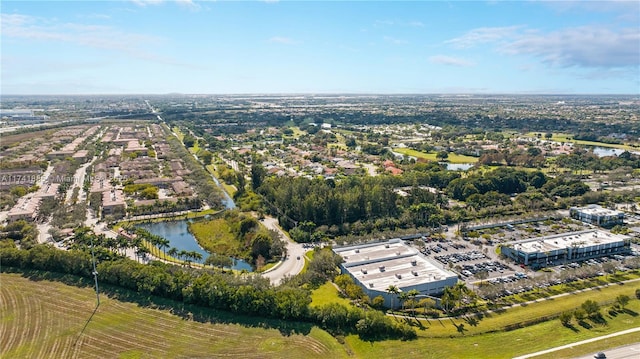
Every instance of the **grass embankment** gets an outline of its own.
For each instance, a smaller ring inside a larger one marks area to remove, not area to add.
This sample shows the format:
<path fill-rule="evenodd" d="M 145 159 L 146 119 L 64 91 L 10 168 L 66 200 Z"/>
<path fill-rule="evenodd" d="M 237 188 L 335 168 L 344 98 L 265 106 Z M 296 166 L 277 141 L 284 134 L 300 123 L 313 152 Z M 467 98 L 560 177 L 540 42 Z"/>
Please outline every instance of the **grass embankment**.
<path fill-rule="evenodd" d="M 373 358 L 384 358 L 415 353 L 427 358 L 459 358 L 463 357 L 484 358 L 509 358 L 611 333 L 640 326 L 640 300 L 633 299 L 626 308 L 627 312 L 620 312 L 610 315 L 605 308 L 601 310 L 604 320 L 603 324 L 586 320 L 586 325 L 582 326 L 575 323 L 572 328 L 564 327 L 557 318 L 537 324 L 529 325 L 523 328 L 514 329 L 525 324 L 534 323 L 545 317 L 554 318 L 562 312 L 575 310 L 587 299 L 597 300 L 603 304 L 612 302 L 617 295 L 622 294 L 635 298 L 635 290 L 640 287 L 640 281 L 621 285 L 614 285 L 593 291 L 588 291 L 553 299 L 543 300 L 523 307 L 519 306 L 497 313 L 490 313 L 476 322 L 465 318 L 447 319 L 435 319 L 420 321 L 424 329 L 418 331 L 419 339 L 408 344 L 401 341 L 363 342 L 356 336 L 347 336 L 347 342 L 352 349 L 362 357 Z M 583 350 L 579 348 L 573 353 L 588 353 L 593 350 L 588 347 Z M 625 343 L 617 340 L 616 345 Z M 634 341 L 630 338 L 628 344 Z"/>
<path fill-rule="evenodd" d="M 194 222 L 189 224 L 189 230 L 195 237 L 200 245 L 208 252 L 240 258 L 244 257 L 246 254 L 242 247 L 242 245 L 236 238 L 232 232 L 228 222 L 223 218 L 204 221 Z"/>
<path fill-rule="evenodd" d="M 438 160 L 436 157 L 436 153 L 426 153 L 415 150 L 408 148 L 394 148 L 393 151 L 401 154 L 423 159 L 434 161 Z M 468 156 L 464 155 L 460 155 L 453 153 L 449 153 L 447 160 L 450 163 L 474 163 L 478 161 L 477 157 Z"/>
<path fill-rule="evenodd" d="M 72 285 L 42 279 L 30 280 L 18 274 L 2 273 L 0 277 L 0 332 L 0 358 L 173 358 L 180 357 L 295 358 L 339 358 L 347 356 L 345 349 L 325 331 L 305 323 L 287 322 L 238 316 L 161 299 L 144 297 L 132 292 L 107 286 L 101 287 L 110 295 L 100 294 L 100 307 L 94 312 L 96 300 L 95 292 L 91 287 L 92 282 L 74 277 L 65 277 L 76 283 Z M 56 274 L 42 274 L 45 278 Z"/>

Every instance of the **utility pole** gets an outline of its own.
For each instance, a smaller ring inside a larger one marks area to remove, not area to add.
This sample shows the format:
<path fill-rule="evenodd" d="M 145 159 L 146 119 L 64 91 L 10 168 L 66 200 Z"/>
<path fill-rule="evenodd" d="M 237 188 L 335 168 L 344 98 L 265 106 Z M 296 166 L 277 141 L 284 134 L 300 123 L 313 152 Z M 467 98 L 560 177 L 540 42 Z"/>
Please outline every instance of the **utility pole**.
<path fill-rule="evenodd" d="M 91 239 L 91 249 L 92 259 L 93 271 L 92 273 L 94 277 L 96 292 L 97 302 L 97 306 L 95 307 L 98 307 L 100 303 L 99 294 L 98 281 L 97 277 L 98 273 L 96 269 L 96 264 L 94 251 L 93 236 Z"/>

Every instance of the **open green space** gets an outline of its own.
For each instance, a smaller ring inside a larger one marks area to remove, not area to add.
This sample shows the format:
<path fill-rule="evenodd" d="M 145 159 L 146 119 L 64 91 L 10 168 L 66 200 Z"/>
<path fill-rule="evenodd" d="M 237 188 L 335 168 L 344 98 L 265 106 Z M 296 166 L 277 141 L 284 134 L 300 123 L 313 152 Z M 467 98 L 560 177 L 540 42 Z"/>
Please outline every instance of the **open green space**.
<path fill-rule="evenodd" d="M 251 318 L 190 306 L 162 299 L 144 297 L 130 291 L 104 286 L 105 293 L 100 294 L 100 305 L 94 314 L 96 300 L 95 291 L 89 286 L 93 282 L 69 276 L 65 277 L 72 285 L 45 279 L 53 276 L 57 280 L 63 279 L 55 274 L 31 273 L 32 279 L 16 274 L 2 273 L 0 277 L 0 358 L 176 358 L 180 357 L 201 358 L 221 357 L 254 358 L 336 358 L 347 357 L 346 350 L 328 333 L 310 324 Z"/>
<path fill-rule="evenodd" d="M 434 161 L 437 161 L 436 153 L 426 153 L 415 150 L 408 148 L 394 148 L 393 151 L 401 154 L 423 159 Z M 454 153 L 449 153 L 447 161 L 451 163 L 474 163 L 478 161 L 478 158 L 470 156 L 463 155 L 459 155 Z"/>
<path fill-rule="evenodd" d="M 458 319 L 431 319 L 427 321 L 421 321 L 423 329 L 418 330 L 418 339 L 409 343 L 395 340 L 376 342 L 364 342 L 356 336 L 347 336 L 346 341 L 351 349 L 361 357 L 372 358 L 385 358 L 415 354 L 425 358 L 509 358 L 624 330 L 640 326 L 640 300 L 634 299 L 626 306 L 626 310 L 610 314 L 607 308 L 602 308 L 603 324 L 586 320 L 585 326 L 576 324 L 571 328 L 563 326 L 557 318 L 513 330 L 502 330 L 507 323 L 515 324 L 519 321 L 535 321 L 539 318 L 554 312 L 553 306 L 558 306 L 557 312 L 573 310 L 587 299 L 613 299 L 617 293 L 621 292 L 635 298 L 632 293 L 640 286 L 635 282 L 602 289 L 603 293 L 586 292 L 536 303 L 528 306 L 509 309 L 504 314 L 492 314 L 476 323 L 472 320 Z M 616 342 L 614 346 L 637 342 L 637 335 Z M 411 320 L 399 318 L 397 320 L 406 320 L 416 323 L 415 319 Z M 435 332 L 439 333 L 438 337 L 433 337 Z M 585 352 L 592 351 L 588 347 Z"/>
<path fill-rule="evenodd" d="M 428 358 L 508 358 L 640 326 L 640 300 L 635 299 L 634 291 L 640 287 L 640 282 L 633 282 L 542 301 L 527 306 L 508 309 L 500 314 L 492 313 L 476 322 L 468 318 L 418 320 L 398 317 L 394 320 L 412 322 L 418 329 L 418 339 L 410 341 L 393 340 L 365 341 L 354 335 L 346 335 L 344 347 L 327 333 L 309 324 L 253 318 L 186 305 L 168 300 L 144 296 L 125 290 L 105 285 L 101 297 L 101 305 L 92 317 L 96 297 L 91 280 L 42 272 L 29 272 L 25 275 L 0 273 L 0 328 L 3 333 L 0 342 L 3 356 L 14 358 L 115 356 L 143 358 L 186 357 L 213 357 L 224 354 L 241 357 L 344 357 L 350 352 L 354 358 L 386 358 L 413 354 Z M 555 318 L 541 322 L 537 319 L 551 313 L 574 309 L 587 299 L 601 300 L 602 321 L 585 320 L 586 324 L 573 323 L 573 327 L 565 327 Z M 329 303 L 339 298 L 333 284 L 327 283 L 313 292 L 313 306 Z M 624 310 L 610 311 L 608 304 L 619 292 L 633 297 Z M 637 336 L 623 336 L 607 341 L 607 348 L 637 341 Z M 595 351 L 592 346 L 586 346 L 553 358 Z M 515 324 L 529 321 L 528 326 L 521 328 Z M 600 342 L 598 348 L 602 350 L 604 342 Z M 512 325 L 508 331 L 504 325 Z"/>
<path fill-rule="evenodd" d="M 189 230 L 196 238 L 199 244 L 206 250 L 211 253 L 237 257 L 242 255 L 243 250 L 240 242 L 236 240 L 235 236 L 231 231 L 229 224 L 225 219 L 220 218 L 210 220 L 194 222 L 189 224 Z"/>
<path fill-rule="evenodd" d="M 332 282 L 328 282 L 313 290 L 312 295 L 312 299 L 311 306 L 318 307 L 328 304 L 333 303 L 341 304 L 346 306 L 350 305 L 350 300 L 347 299 L 340 296 L 338 290 Z"/>
<path fill-rule="evenodd" d="M 601 142 L 593 141 L 579 140 L 573 139 L 572 135 L 568 134 L 557 133 L 553 133 L 551 140 L 557 142 L 572 143 L 580 145 L 594 146 L 623 149 L 624 150 L 636 150 L 638 149 L 628 145 L 620 144 L 613 144 Z M 526 134 L 526 136 L 531 137 L 536 137 L 536 133 L 531 132 Z"/>

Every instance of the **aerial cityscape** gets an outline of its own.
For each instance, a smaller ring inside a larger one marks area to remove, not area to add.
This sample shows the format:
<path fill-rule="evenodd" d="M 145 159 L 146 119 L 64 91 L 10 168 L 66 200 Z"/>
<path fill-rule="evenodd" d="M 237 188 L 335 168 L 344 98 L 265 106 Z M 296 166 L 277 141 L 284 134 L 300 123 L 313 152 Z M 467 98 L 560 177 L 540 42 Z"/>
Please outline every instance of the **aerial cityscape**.
<path fill-rule="evenodd" d="M 130 1 L 3 1 L 1 10 L 0 173 L 0 358 L 384 358 L 413 355 L 430 358 L 634 358 L 640 350 L 640 3 L 634 1 L 473 1 L 375 2 L 134 0 Z"/>

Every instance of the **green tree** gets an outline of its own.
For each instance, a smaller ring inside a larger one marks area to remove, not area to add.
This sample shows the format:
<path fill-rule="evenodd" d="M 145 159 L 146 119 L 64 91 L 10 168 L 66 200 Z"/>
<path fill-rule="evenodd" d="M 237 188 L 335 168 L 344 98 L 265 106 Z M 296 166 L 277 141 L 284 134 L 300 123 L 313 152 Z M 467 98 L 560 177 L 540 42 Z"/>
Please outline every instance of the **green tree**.
<path fill-rule="evenodd" d="M 386 290 L 387 293 L 391 294 L 390 299 L 391 297 L 391 309 L 394 309 L 394 299 L 400 292 L 399 288 L 397 286 L 393 285 L 389 285 L 389 286 Z"/>
<path fill-rule="evenodd" d="M 598 315 L 599 313 L 600 307 L 597 302 L 596 302 L 592 300 L 587 300 L 581 304 L 581 307 L 589 317 L 594 317 Z"/>
<path fill-rule="evenodd" d="M 629 303 L 630 299 L 630 297 L 626 295 L 622 294 L 621 294 L 616 297 L 616 302 L 623 310 L 628 303 Z"/>
<path fill-rule="evenodd" d="M 568 312 L 564 312 L 560 314 L 559 319 L 563 326 L 569 326 L 570 323 L 573 316 L 572 313 Z"/>
<path fill-rule="evenodd" d="M 210 265 L 214 267 L 217 267 L 221 269 L 225 267 L 230 267 L 233 265 L 233 261 L 231 257 L 226 256 L 213 253 L 214 254 L 209 255 L 205 261 L 205 265 Z"/>

